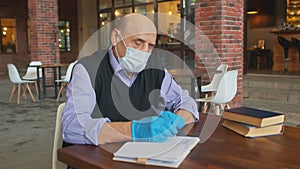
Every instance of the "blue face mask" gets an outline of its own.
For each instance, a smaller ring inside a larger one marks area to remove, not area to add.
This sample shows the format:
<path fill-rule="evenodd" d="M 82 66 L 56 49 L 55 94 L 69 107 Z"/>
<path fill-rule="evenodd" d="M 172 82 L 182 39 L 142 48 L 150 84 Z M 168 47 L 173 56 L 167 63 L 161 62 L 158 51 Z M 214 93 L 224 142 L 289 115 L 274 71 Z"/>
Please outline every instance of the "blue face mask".
<path fill-rule="evenodd" d="M 120 35 L 122 40 L 126 48 L 126 53 L 124 57 L 120 58 L 118 53 L 116 48 L 116 50 L 116 54 L 117 52 L 118 59 L 120 66 L 128 72 L 137 73 L 141 72 L 146 66 L 148 60 L 151 54 L 150 52 L 146 52 L 132 48 L 127 46 L 121 34 Z M 116 47 L 115 45 L 115 49 Z"/>

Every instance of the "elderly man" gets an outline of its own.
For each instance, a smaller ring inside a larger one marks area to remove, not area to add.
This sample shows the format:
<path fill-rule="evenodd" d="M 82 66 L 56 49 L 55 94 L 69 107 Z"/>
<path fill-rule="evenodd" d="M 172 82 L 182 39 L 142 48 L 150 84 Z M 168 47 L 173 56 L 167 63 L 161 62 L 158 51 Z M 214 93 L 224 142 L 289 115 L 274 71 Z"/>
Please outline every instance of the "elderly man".
<path fill-rule="evenodd" d="M 105 51 L 99 51 L 78 61 L 73 70 L 72 77 L 67 90 L 67 99 L 62 118 L 62 128 L 63 138 L 65 142 L 75 144 L 92 144 L 96 145 L 114 142 L 127 141 L 152 141 L 159 142 L 163 141 L 169 137 L 176 135 L 183 126 L 198 120 L 199 116 L 197 110 L 197 106 L 193 99 L 176 83 L 171 75 L 164 68 L 160 69 L 154 58 L 151 54 L 155 45 L 157 33 L 155 26 L 151 20 L 142 14 L 133 13 L 135 14 L 128 14 L 115 22 L 114 27 L 111 33 L 111 47 Z M 163 109 L 157 110 L 157 109 L 163 102 Z M 152 93 L 154 97 L 151 102 Z M 158 104 L 154 103 L 160 101 Z"/>

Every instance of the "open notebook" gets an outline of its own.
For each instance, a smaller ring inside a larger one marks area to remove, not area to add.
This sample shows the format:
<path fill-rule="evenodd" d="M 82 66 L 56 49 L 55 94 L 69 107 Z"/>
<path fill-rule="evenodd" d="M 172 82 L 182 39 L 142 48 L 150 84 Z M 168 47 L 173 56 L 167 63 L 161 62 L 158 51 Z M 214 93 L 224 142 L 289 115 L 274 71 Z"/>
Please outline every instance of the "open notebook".
<path fill-rule="evenodd" d="M 197 137 L 187 137 L 178 136 L 169 138 L 164 142 L 160 143 L 154 142 L 128 142 L 123 145 L 114 155 L 113 160 L 128 162 L 137 163 L 148 165 L 153 165 L 169 167 L 177 168 L 190 152 L 197 144 L 201 140 Z"/>

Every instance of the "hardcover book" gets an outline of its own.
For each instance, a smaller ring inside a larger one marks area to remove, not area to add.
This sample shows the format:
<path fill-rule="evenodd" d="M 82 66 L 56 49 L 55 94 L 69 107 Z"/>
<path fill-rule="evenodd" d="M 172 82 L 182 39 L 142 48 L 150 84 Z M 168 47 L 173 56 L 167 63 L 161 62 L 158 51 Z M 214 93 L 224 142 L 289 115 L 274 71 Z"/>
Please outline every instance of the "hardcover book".
<path fill-rule="evenodd" d="M 178 136 L 168 138 L 166 141 L 160 143 L 156 142 L 128 142 L 123 145 L 114 155 L 113 160 L 126 162 L 137 163 L 147 165 L 154 165 L 168 167 L 177 168 L 182 162 L 190 152 L 198 143 L 200 140 L 198 137 Z"/>
<path fill-rule="evenodd" d="M 234 108 L 226 110 L 224 112 L 222 116 L 225 119 L 243 123 L 253 125 L 259 127 L 263 127 L 281 123 L 283 123 L 285 118 L 284 114 L 273 112 L 265 110 L 258 109 L 247 107 L 237 107 L 239 108 Z"/>
<path fill-rule="evenodd" d="M 224 120 L 223 124 L 222 125 L 227 128 L 232 130 L 246 137 L 254 138 L 255 137 L 260 137 L 265 136 L 282 134 L 283 132 L 283 124 L 277 124 L 269 126 L 263 127 L 258 127 L 247 124 L 236 122 L 228 120 Z"/>

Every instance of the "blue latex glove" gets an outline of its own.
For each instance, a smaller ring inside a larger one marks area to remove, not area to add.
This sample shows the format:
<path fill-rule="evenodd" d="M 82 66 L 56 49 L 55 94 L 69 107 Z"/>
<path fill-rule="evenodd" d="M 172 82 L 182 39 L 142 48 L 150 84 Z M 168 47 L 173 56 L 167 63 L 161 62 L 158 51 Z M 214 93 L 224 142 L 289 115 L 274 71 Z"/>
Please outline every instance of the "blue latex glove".
<path fill-rule="evenodd" d="M 178 133 L 178 129 L 180 129 L 184 127 L 185 122 L 183 118 L 169 111 L 162 111 L 161 113 L 160 111 L 160 116 L 155 116 L 145 117 L 139 120 L 133 120 L 132 123 L 132 137 L 133 141 L 138 141 L 157 142 L 161 142 L 165 140 L 169 137 L 176 135 Z"/>

